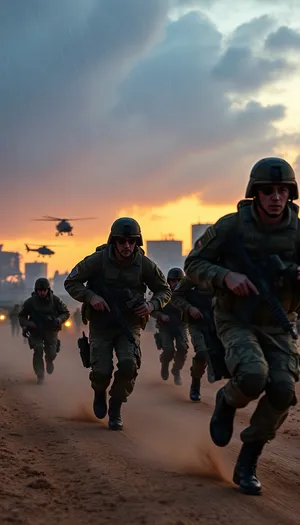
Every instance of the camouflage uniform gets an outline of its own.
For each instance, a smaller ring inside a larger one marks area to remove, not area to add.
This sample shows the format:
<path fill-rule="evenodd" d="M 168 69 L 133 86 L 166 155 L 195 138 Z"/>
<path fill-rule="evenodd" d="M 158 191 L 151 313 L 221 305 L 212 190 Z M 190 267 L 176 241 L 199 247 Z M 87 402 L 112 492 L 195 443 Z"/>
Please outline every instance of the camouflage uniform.
<path fill-rule="evenodd" d="M 196 285 L 186 276 L 175 289 L 172 294 L 171 301 L 174 306 L 181 310 L 185 320 L 187 321 L 192 343 L 195 353 L 190 371 L 192 379 L 190 391 L 190 399 L 193 401 L 200 401 L 200 381 L 205 372 L 207 364 L 207 350 L 204 338 L 201 319 L 193 319 L 188 312 L 191 307 L 195 307 L 201 311 L 211 308 L 212 296 L 212 290 L 206 286 L 202 285 Z"/>
<path fill-rule="evenodd" d="M 56 358 L 58 345 L 58 332 L 65 321 L 69 318 L 70 314 L 65 304 L 49 289 L 48 295 L 43 299 L 38 296 L 37 291 L 33 292 L 30 298 L 25 301 L 19 314 L 19 321 L 24 333 L 29 333 L 28 340 L 29 345 L 33 350 L 33 368 L 39 382 L 42 382 L 44 377 L 44 361 L 43 356 L 45 351 L 45 357 L 47 373 L 53 373 L 53 362 Z M 31 324 L 35 322 L 36 328 L 32 328 Z"/>
<path fill-rule="evenodd" d="M 226 446 L 232 437 L 233 421 L 236 409 L 244 407 L 251 401 L 257 399 L 264 392 L 250 421 L 250 425 L 241 434 L 241 438 L 244 443 L 235 470 L 234 481 L 247 493 L 259 493 L 261 487 L 255 475 L 256 462 L 265 443 L 275 437 L 276 432 L 287 416 L 290 406 L 296 403 L 295 384 L 299 379 L 299 350 L 296 341 L 281 328 L 266 304 L 261 301 L 247 322 L 244 317 L 249 298 L 235 295 L 227 288 L 224 279 L 229 272 L 240 272 L 230 240 L 231 235 L 238 233 L 241 237 L 250 257 L 254 262 L 259 263 L 274 254 L 279 255 L 286 269 L 276 283 L 275 294 L 292 322 L 296 322 L 300 299 L 300 288 L 296 278 L 295 269 L 299 263 L 300 245 L 300 235 L 298 213 L 298 207 L 289 200 L 281 222 L 272 225 L 262 224 L 257 212 L 257 196 L 255 188 L 260 184 L 281 184 L 290 187 L 290 199 L 298 198 L 298 192 L 294 173 L 289 164 L 280 159 L 265 159 L 256 164 L 252 171 L 246 197 L 254 197 L 254 200 L 243 200 L 238 203 L 238 211 L 222 218 L 205 232 L 199 242 L 186 259 L 185 270 L 188 276 L 195 282 L 207 281 L 217 289 L 215 312 L 215 319 L 217 331 L 226 351 L 226 364 L 232 377 L 223 389 L 218 392 L 215 411 L 211 421 L 211 434 L 214 441 L 218 446 Z"/>
<path fill-rule="evenodd" d="M 84 315 L 89 322 L 90 333 L 91 385 L 95 392 L 94 411 L 97 417 L 101 419 L 106 416 L 106 390 L 110 383 L 113 371 L 113 350 L 115 350 L 118 361 L 118 369 L 114 375 L 114 380 L 109 393 L 111 397 L 111 406 L 115 407 L 114 413 L 119 414 L 121 404 L 125 402 L 133 390 L 139 366 L 140 357 L 113 315 L 107 311 L 96 311 L 90 304 L 90 300 L 95 294 L 100 295 L 99 289 L 104 285 L 121 309 L 127 324 L 134 336 L 135 340 L 139 345 L 141 331 L 147 323 L 147 318 L 135 315 L 124 303 L 124 290 L 129 290 L 135 299 L 143 297 L 147 286 L 154 293 L 151 302 L 156 310 L 163 308 L 170 298 L 171 293 L 168 285 L 161 271 L 150 259 L 146 257 L 141 247 L 137 245 L 133 257 L 128 261 L 121 261 L 116 258 L 113 237 L 111 233 L 108 243 L 97 248 L 96 252 L 77 264 L 65 281 L 65 290 L 76 300 L 84 303 Z M 132 225 L 136 222 L 129 218 L 127 221 L 130 235 Z M 112 232 L 117 231 L 122 224 L 112 225 Z M 126 219 L 120 220 L 126 225 Z"/>

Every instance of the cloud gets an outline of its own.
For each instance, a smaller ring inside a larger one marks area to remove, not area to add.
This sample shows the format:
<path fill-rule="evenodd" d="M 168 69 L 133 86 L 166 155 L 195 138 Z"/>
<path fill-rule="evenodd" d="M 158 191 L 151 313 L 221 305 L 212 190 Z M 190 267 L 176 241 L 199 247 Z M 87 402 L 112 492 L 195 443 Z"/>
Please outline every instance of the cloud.
<path fill-rule="evenodd" d="M 230 46 L 235 47 L 255 46 L 256 42 L 257 43 L 261 44 L 262 39 L 266 36 L 270 29 L 273 28 L 276 22 L 274 18 L 267 15 L 262 15 L 262 16 L 253 18 L 253 19 L 242 24 L 237 27 L 231 34 L 228 42 Z"/>
<path fill-rule="evenodd" d="M 275 51 L 285 53 L 288 51 L 300 51 L 300 32 L 286 26 L 282 26 L 275 31 L 269 34 L 266 40 L 266 49 L 271 51 Z"/>
<path fill-rule="evenodd" d="M 250 47 L 236 47 L 230 46 L 213 69 L 214 76 L 219 80 L 226 82 L 229 88 L 234 91 L 249 93 L 259 89 L 272 82 L 276 81 L 284 75 L 288 75 L 296 70 L 294 66 L 285 59 L 274 59 L 257 56 L 253 53 Z"/>
<path fill-rule="evenodd" d="M 278 145 L 279 133 L 274 125 L 285 117 L 285 108 L 280 105 L 264 106 L 255 101 L 255 92 L 271 81 L 279 79 L 292 70 L 285 59 L 271 59 L 249 48 L 253 32 L 260 26 L 262 39 L 269 28 L 270 18 L 257 19 L 236 29 L 227 48 L 225 38 L 205 14 L 192 12 L 172 22 L 168 18 L 169 2 L 160 0 L 141 2 L 137 0 L 88 0 L 82 3 L 65 0 L 43 3 L 32 0 L 15 0 L 13 8 L 9 0 L 2 2 L 3 15 L 0 20 L 0 59 L 1 77 L 0 110 L 4 132 L 0 139 L 0 168 L 3 203 L 2 212 L 8 220 L 0 226 L 1 235 L 15 235 L 16 221 L 20 232 L 33 231 L 29 218 L 45 214 L 74 216 L 93 215 L 99 217 L 99 231 L 105 230 L 121 208 L 135 204 L 152 207 L 192 194 L 209 201 L 228 203 L 243 189 L 246 180 L 241 176 L 258 157 L 272 154 Z M 243 34 L 247 36 L 247 46 L 240 48 L 237 44 Z M 231 93 L 234 89 L 242 102 L 237 107 Z"/>

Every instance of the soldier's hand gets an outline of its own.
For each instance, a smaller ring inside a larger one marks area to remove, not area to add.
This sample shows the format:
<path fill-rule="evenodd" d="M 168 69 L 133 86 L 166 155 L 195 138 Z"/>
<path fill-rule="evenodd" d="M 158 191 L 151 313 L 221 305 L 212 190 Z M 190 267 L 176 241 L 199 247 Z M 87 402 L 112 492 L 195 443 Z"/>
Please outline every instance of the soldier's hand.
<path fill-rule="evenodd" d="M 242 296 L 248 296 L 252 292 L 257 295 L 259 295 L 259 292 L 255 286 L 248 278 L 246 275 L 235 272 L 229 272 L 225 277 L 224 281 L 229 290 L 231 290 L 235 295 Z"/>
<path fill-rule="evenodd" d="M 190 316 L 194 319 L 199 319 L 203 318 L 203 317 L 199 309 L 195 307 L 191 306 L 188 311 Z"/>
<path fill-rule="evenodd" d="M 95 294 L 90 300 L 90 303 L 93 308 L 98 311 L 102 311 L 106 310 L 110 312 L 110 309 L 108 305 L 104 299 L 102 297 Z"/>
<path fill-rule="evenodd" d="M 160 318 L 161 321 L 165 323 L 169 322 L 170 319 L 168 315 L 162 314 Z"/>
<path fill-rule="evenodd" d="M 141 305 L 134 308 L 133 309 L 132 311 L 137 315 L 141 317 L 143 317 L 150 314 L 154 309 L 153 304 L 150 302 L 146 302 Z"/>

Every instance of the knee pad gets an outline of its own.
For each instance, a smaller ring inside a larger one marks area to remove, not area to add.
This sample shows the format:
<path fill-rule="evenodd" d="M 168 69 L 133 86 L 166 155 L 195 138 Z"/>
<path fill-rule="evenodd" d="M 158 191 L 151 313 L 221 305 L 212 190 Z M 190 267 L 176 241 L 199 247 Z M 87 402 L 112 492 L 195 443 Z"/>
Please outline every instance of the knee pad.
<path fill-rule="evenodd" d="M 137 376 L 137 366 L 136 362 L 132 359 L 125 359 L 118 363 L 118 370 L 119 374 L 123 379 L 130 380 Z"/>
<path fill-rule="evenodd" d="M 243 395 L 247 397 L 253 399 L 257 399 L 261 394 L 265 390 L 267 382 L 267 376 L 262 373 L 247 373 L 243 374 L 237 375 L 236 382 Z"/>
<path fill-rule="evenodd" d="M 297 404 L 297 399 L 295 393 L 293 381 L 289 381 L 285 381 L 277 382 L 271 382 L 267 385 L 266 391 L 268 399 L 270 403 L 275 409 L 279 411 L 283 411 L 287 410 L 292 406 Z"/>
<path fill-rule="evenodd" d="M 111 375 L 106 375 L 96 370 L 92 370 L 89 375 L 89 378 L 92 384 L 92 386 L 97 386 L 105 388 L 107 388 L 109 384 L 111 379 Z"/>

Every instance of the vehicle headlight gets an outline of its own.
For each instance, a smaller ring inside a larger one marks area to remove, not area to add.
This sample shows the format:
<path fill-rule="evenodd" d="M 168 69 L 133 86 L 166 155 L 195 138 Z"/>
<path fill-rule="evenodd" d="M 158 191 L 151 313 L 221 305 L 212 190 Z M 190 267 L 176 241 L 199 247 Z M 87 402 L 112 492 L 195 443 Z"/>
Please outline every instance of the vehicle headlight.
<path fill-rule="evenodd" d="M 0 316 L 0 321 L 2 321 L 6 320 L 6 315 L 2 314 Z"/>
<path fill-rule="evenodd" d="M 69 320 L 67 320 L 64 324 L 64 326 L 68 328 L 72 326 L 72 322 Z"/>

